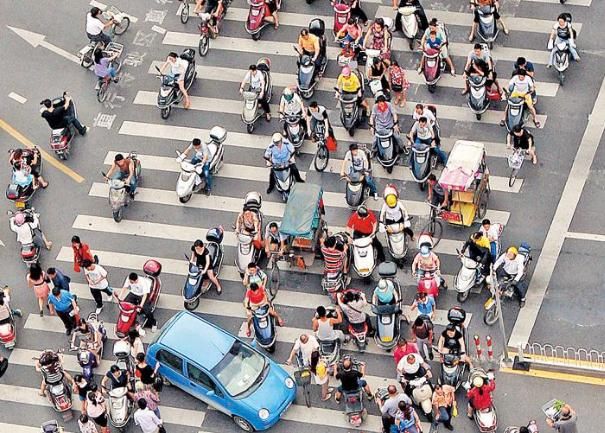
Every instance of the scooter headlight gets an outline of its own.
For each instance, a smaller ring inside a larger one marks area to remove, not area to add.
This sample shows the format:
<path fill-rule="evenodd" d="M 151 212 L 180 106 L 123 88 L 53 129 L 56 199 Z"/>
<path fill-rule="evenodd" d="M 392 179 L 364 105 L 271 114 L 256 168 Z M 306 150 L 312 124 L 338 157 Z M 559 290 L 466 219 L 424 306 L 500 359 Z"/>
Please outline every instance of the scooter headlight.
<path fill-rule="evenodd" d="M 291 377 L 287 377 L 284 382 L 287 388 L 291 389 L 294 388 L 294 382 Z"/>
<path fill-rule="evenodd" d="M 268 410 L 264 408 L 259 410 L 258 415 L 261 420 L 263 420 L 263 421 L 268 419 L 270 414 Z"/>

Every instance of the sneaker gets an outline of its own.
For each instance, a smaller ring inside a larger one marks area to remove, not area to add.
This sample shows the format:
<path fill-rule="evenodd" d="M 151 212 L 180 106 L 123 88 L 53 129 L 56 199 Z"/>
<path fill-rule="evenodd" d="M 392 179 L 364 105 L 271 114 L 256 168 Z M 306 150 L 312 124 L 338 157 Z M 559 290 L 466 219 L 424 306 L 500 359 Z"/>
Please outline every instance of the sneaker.
<path fill-rule="evenodd" d="M 103 309 L 103 306 L 96 308 L 95 313 L 96 315 L 100 315 Z"/>
<path fill-rule="evenodd" d="M 519 307 L 522 308 L 525 306 L 526 302 L 525 298 L 523 299 L 521 299 L 519 303 Z"/>
<path fill-rule="evenodd" d="M 374 200 L 378 200 L 379 198 L 378 193 L 374 193 L 373 196 Z"/>
<path fill-rule="evenodd" d="M 13 311 L 13 315 L 17 316 L 18 317 L 23 317 L 22 311 L 19 309 L 14 309 Z"/>
<path fill-rule="evenodd" d="M 41 309 L 39 313 L 40 317 L 43 317 L 44 315 L 43 309 L 42 311 Z"/>
<path fill-rule="evenodd" d="M 141 337 L 144 337 L 146 335 L 146 331 L 142 328 L 138 329 L 138 332 Z"/>
<path fill-rule="evenodd" d="M 72 329 L 67 329 L 66 332 L 65 332 L 67 336 L 70 336 L 72 333 Z"/>
<path fill-rule="evenodd" d="M 454 429 L 455 428 L 451 425 L 453 424 L 445 424 L 445 426 L 448 430 L 453 431 Z"/>
<path fill-rule="evenodd" d="M 548 69 L 552 68 L 552 65 L 548 64 L 546 66 L 547 70 Z"/>
<path fill-rule="evenodd" d="M 118 83 L 119 81 L 119 77 L 115 77 L 113 80 L 114 83 Z"/>
<path fill-rule="evenodd" d="M 267 194 L 271 194 L 274 188 L 267 188 L 266 192 Z"/>
<path fill-rule="evenodd" d="M 153 325 L 151 329 L 151 332 L 154 333 L 157 331 L 157 325 Z"/>
<path fill-rule="evenodd" d="M 80 134 L 83 136 L 87 134 L 89 132 L 90 128 L 89 126 L 85 126 L 85 130 L 83 134 Z"/>

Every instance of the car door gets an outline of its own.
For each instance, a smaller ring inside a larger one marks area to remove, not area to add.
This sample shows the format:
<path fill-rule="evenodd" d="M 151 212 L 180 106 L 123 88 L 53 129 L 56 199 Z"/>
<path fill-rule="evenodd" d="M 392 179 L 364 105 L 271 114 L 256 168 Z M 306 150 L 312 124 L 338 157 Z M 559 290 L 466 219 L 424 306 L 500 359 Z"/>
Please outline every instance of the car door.
<path fill-rule="evenodd" d="M 189 382 L 184 373 L 184 362 L 181 357 L 164 348 L 160 348 L 156 354 L 156 360 L 160 363 L 159 374 L 166 379 L 172 384 L 186 391 L 189 391 Z"/>
<path fill-rule="evenodd" d="M 229 409 L 231 405 L 229 398 L 210 376 L 203 370 L 197 366 L 187 361 L 187 372 L 188 384 L 191 394 L 203 401 L 214 408 L 228 415 L 232 413 Z"/>

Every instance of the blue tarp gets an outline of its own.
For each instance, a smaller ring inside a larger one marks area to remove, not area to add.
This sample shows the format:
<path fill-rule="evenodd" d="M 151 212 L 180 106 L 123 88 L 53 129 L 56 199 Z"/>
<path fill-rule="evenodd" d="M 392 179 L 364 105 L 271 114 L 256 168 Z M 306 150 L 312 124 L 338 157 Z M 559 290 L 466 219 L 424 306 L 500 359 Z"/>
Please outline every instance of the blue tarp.
<path fill-rule="evenodd" d="M 306 183 L 295 183 L 289 195 L 283 218 L 280 227 L 280 232 L 289 236 L 302 237 L 311 237 L 319 222 L 320 211 L 319 204 L 323 193 L 322 188 L 318 185 Z"/>

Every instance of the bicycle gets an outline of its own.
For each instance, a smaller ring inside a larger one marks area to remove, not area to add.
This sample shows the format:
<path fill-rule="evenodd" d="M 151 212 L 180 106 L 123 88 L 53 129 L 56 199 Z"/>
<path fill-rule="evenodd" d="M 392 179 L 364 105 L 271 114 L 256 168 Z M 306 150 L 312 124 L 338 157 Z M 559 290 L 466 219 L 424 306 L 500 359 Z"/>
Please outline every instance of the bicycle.
<path fill-rule="evenodd" d="M 116 75 L 120 72 L 122 65 L 122 61 L 118 60 L 122 53 L 124 48 L 122 44 L 111 42 L 103 52 L 103 55 L 107 57 L 114 57 L 111 61 L 111 66 L 115 69 Z M 108 93 L 109 86 L 113 79 L 109 75 L 103 78 L 99 78 L 98 82 L 97 93 L 97 98 L 98 102 L 102 103 L 106 100 Z"/>
<path fill-rule="evenodd" d="M 181 0 L 183 3 L 180 13 L 180 19 L 182 24 L 186 24 L 188 21 L 190 14 L 190 10 L 192 2 L 188 0 Z"/>
<path fill-rule="evenodd" d="M 436 206 L 431 203 L 427 202 L 430 207 L 429 218 L 427 225 L 423 228 L 422 233 L 429 233 L 433 240 L 433 248 L 435 248 L 441 240 L 443 232 L 443 222 L 438 219 L 439 216 L 443 210 L 440 206 Z"/>
<path fill-rule="evenodd" d="M 317 172 L 323 172 L 326 168 L 328 164 L 330 156 L 329 151 L 326 144 L 326 139 L 324 133 L 323 127 L 320 127 L 318 122 L 318 131 L 313 133 L 313 137 L 317 144 L 317 147 L 314 160 L 314 166 Z"/>
<path fill-rule="evenodd" d="M 509 183 L 508 181 L 509 188 L 513 186 L 516 180 L 518 174 L 524 162 L 527 151 L 523 149 L 517 148 L 507 157 L 508 165 L 511 170 L 509 177 Z"/>
<path fill-rule="evenodd" d="M 112 20 L 114 24 L 109 27 L 109 36 L 113 39 L 116 35 L 120 36 L 126 32 L 130 25 L 130 18 L 114 6 L 109 6 L 101 13 L 106 20 Z M 81 66 L 87 69 L 91 67 L 94 62 L 94 51 L 99 47 L 103 48 L 103 43 L 101 42 L 89 41 L 88 45 L 83 48 L 79 53 L 80 61 Z"/>
<path fill-rule="evenodd" d="M 306 406 L 309 408 L 311 407 L 311 391 L 310 387 L 312 379 L 312 375 L 310 367 L 304 366 L 297 355 L 297 360 L 298 368 L 293 373 L 297 386 L 302 387 Z"/>

